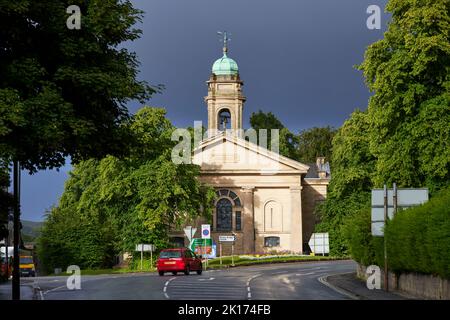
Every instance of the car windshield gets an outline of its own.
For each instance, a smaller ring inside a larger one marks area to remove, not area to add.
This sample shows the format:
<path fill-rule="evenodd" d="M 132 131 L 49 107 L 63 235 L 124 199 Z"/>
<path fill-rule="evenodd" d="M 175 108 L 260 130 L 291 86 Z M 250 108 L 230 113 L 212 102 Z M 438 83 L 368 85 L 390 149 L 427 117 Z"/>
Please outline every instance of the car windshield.
<path fill-rule="evenodd" d="M 23 264 L 31 264 L 33 263 L 33 259 L 30 257 L 20 257 L 20 263 Z"/>
<path fill-rule="evenodd" d="M 181 251 L 162 251 L 159 257 L 164 259 L 169 258 L 180 258 L 181 256 Z"/>

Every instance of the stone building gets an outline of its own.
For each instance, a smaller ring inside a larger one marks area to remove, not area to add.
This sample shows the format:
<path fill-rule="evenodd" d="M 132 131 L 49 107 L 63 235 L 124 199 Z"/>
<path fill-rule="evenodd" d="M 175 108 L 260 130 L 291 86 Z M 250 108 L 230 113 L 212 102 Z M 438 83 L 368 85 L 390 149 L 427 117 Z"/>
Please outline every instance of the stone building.
<path fill-rule="evenodd" d="M 252 134 L 243 130 L 243 110 L 246 99 L 242 90 L 243 82 L 240 78 L 237 63 L 227 56 L 227 49 L 225 44 L 223 56 L 214 63 L 210 77 L 207 82 L 208 93 L 205 99 L 208 115 L 208 131 L 207 136 L 194 151 L 193 162 L 201 166 L 200 180 L 216 188 L 217 197 L 212 221 L 199 220 L 194 223 L 199 231 L 201 223 L 211 223 L 212 237 L 217 244 L 219 235 L 236 235 L 235 251 L 237 254 L 282 251 L 301 253 L 310 251 L 307 243 L 313 231 L 316 220 L 314 213 L 316 205 L 326 197 L 330 176 L 329 167 L 324 158 L 318 158 L 316 163 L 304 164 L 282 156 L 252 142 Z M 183 233 L 175 233 L 171 235 L 183 243 Z M 229 247 L 224 247 L 224 254 L 229 254 Z M 200 237 L 200 230 L 195 237 Z"/>

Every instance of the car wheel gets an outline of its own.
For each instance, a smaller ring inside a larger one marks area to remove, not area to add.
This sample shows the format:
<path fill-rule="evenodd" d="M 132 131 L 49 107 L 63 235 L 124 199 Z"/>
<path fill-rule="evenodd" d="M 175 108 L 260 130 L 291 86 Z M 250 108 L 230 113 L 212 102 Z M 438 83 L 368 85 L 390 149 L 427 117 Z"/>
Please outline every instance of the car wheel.
<path fill-rule="evenodd" d="M 160 271 L 158 272 L 160 276 L 164 276 L 164 272 L 162 271 Z"/>
<path fill-rule="evenodd" d="M 173 275 L 177 275 L 177 272 L 172 272 Z"/>
<path fill-rule="evenodd" d="M 198 269 L 200 270 L 197 270 L 197 274 L 200 275 L 202 274 L 202 269 Z"/>
<path fill-rule="evenodd" d="M 190 273 L 190 269 L 188 265 L 184 271 L 184 274 L 187 275 L 191 274 Z"/>

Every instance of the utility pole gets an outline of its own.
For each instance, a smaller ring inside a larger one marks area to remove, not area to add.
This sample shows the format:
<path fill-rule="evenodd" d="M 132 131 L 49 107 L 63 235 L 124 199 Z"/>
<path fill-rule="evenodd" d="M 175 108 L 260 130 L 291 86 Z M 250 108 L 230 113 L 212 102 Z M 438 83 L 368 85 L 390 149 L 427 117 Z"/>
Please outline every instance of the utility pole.
<path fill-rule="evenodd" d="M 389 291 L 388 278 L 388 268 L 387 251 L 386 234 L 384 231 L 384 282 L 384 287 L 385 291 Z M 384 185 L 384 227 L 385 229 L 387 224 L 388 218 L 388 190 L 386 185 Z"/>
<path fill-rule="evenodd" d="M 19 193 L 20 187 L 19 185 L 20 181 L 19 173 L 20 175 L 20 167 L 18 161 L 14 161 L 13 166 L 14 201 L 13 222 L 13 244 L 14 248 L 13 255 L 13 269 L 12 276 L 13 274 L 12 285 L 12 300 L 20 300 L 20 277 L 19 266 L 20 268 L 19 259 L 20 259 L 19 252 L 20 230 L 19 226 L 20 222 L 20 197 Z"/>

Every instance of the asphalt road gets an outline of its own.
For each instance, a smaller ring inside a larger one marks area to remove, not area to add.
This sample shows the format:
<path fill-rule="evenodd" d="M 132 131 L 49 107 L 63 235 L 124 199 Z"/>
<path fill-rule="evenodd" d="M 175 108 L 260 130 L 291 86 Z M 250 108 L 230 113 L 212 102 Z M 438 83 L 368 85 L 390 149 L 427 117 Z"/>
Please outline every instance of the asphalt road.
<path fill-rule="evenodd" d="M 154 273 L 119 274 L 92 276 L 81 276 L 81 290 L 68 290 L 66 284 L 67 276 L 51 277 L 39 277 L 23 280 L 38 289 L 38 298 L 47 300 L 98 299 L 164 299 L 195 300 L 223 300 L 234 299 L 238 300 L 281 299 L 289 300 L 306 299 L 333 299 L 338 300 L 350 298 L 318 281 L 325 276 L 342 273 L 354 272 L 356 264 L 351 261 L 330 261 L 324 262 L 292 263 L 241 267 L 224 270 L 216 270 L 206 271 L 200 276 L 193 272 L 188 277 L 183 274 L 160 276 Z"/>

